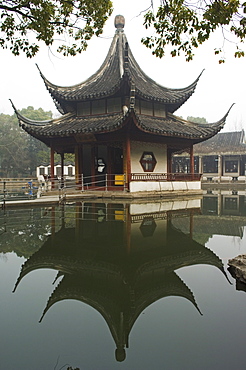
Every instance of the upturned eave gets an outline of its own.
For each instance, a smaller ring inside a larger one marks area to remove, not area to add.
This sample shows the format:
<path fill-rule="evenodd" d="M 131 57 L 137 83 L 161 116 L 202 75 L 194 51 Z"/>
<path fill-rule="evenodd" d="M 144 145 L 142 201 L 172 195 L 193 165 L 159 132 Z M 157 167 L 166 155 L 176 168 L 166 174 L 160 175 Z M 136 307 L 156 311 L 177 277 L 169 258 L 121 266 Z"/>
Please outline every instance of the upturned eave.
<path fill-rule="evenodd" d="M 161 102 L 167 105 L 169 111 L 172 113 L 185 103 L 194 92 L 198 82 L 202 73 L 198 76 L 194 82 L 187 87 L 174 89 L 163 86 L 159 84 L 145 74 L 135 59 L 128 44 L 127 38 L 123 30 L 117 30 L 113 39 L 107 55 L 103 63 L 96 73 L 81 83 L 71 86 L 61 86 L 51 83 L 43 74 L 39 68 L 39 71 L 47 89 L 52 97 L 58 110 L 62 113 L 66 113 L 66 103 L 106 98 L 115 95 L 120 89 L 125 80 L 130 84 L 134 83 L 136 90 L 136 95 L 145 100 Z"/>
<path fill-rule="evenodd" d="M 124 114 L 122 112 L 90 116 L 77 117 L 75 113 L 67 113 L 58 118 L 45 121 L 33 121 L 21 115 L 14 107 L 16 113 L 21 127 L 31 135 L 39 139 L 46 138 L 73 137 L 80 134 L 95 134 L 99 135 L 118 131 L 131 122 L 133 122 L 138 129 L 148 134 L 163 137 L 189 139 L 193 144 L 206 140 L 219 132 L 224 126 L 228 114 L 231 108 L 227 112 L 222 119 L 215 123 L 208 123 L 204 124 L 187 121 L 170 113 L 165 117 L 156 117 L 137 114 L 133 109 Z"/>

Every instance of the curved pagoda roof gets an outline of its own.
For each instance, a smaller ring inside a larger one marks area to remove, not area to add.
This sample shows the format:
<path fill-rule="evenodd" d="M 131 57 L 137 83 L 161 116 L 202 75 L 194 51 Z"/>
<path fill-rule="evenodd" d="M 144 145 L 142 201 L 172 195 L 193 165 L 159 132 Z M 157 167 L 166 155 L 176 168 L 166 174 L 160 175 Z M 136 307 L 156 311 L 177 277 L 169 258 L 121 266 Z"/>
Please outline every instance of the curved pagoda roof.
<path fill-rule="evenodd" d="M 59 137 L 72 137 L 78 134 L 103 134 L 113 132 L 122 129 L 131 121 L 139 130 L 148 134 L 156 135 L 164 137 L 173 137 L 191 140 L 195 143 L 201 142 L 214 136 L 223 128 L 231 107 L 228 111 L 220 120 L 214 123 L 206 123 L 208 124 L 189 122 L 169 112 L 165 118 L 159 117 L 155 117 L 136 113 L 135 110 L 128 111 L 126 115 L 121 112 L 91 116 L 78 116 L 72 112 L 65 114 L 58 118 L 40 122 L 31 120 L 23 116 L 14 108 L 18 118 L 20 126 L 29 134 L 46 143 L 52 138 Z"/>
<path fill-rule="evenodd" d="M 174 89 L 162 86 L 153 80 L 145 74 L 136 61 L 128 44 L 127 38 L 124 32 L 124 22 L 117 22 L 118 17 L 125 19 L 121 16 L 117 16 L 115 21 L 116 31 L 107 55 L 102 65 L 93 75 L 83 82 L 72 86 L 59 86 L 52 83 L 39 71 L 42 78 L 60 113 L 67 113 L 66 103 L 71 102 L 83 101 L 108 97 L 114 95 L 118 91 L 125 81 L 130 85 L 134 84 L 135 88 L 135 95 L 145 100 L 165 103 L 168 107 L 168 111 L 173 113 L 193 94 L 201 74 L 196 79 L 196 80 L 187 87 Z"/>

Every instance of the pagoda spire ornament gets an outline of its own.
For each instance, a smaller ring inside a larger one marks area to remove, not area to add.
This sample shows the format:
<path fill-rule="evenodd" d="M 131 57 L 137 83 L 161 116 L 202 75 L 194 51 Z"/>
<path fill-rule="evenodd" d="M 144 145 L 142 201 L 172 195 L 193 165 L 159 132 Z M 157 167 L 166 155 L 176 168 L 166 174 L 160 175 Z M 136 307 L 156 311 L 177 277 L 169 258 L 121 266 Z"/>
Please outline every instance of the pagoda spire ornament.
<path fill-rule="evenodd" d="M 115 17 L 115 21 L 114 24 L 116 29 L 123 29 L 125 25 L 125 20 L 124 16 L 120 15 L 116 15 Z"/>

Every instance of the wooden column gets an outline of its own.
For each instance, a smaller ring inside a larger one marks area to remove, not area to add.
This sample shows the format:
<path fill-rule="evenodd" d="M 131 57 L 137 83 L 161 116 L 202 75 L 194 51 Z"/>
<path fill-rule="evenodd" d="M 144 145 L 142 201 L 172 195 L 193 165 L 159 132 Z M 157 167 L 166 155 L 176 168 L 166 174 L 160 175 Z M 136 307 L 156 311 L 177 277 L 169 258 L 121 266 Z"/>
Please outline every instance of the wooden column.
<path fill-rule="evenodd" d="M 82 148 L 79 147 L 79 145 L 76 145 L 75 150 L 75 172 L 76 184 L 80 186 L 82 182 Z"/>
<path fill-rule="evenodd" d="M 126 181 L 128 184 L 128 188 L 129 190 L 129 185 L 131 173 L 131 151 L 130 140 L 129 133 L 127 136 L 125 146 L 126 144 Z"/>
<path fill-rule="evenodd" d="M 83 179 L 83 146 L 81 146 L 83 145 L 79 146 L 79 181 L 80 185 L 82 185 Z"/>
<path fill-rule="evenodd" d="M 193 145 L 191 145 L 190 150 L 190 167 L 191 179 L 193 179 L 194 171 L 194 160 L 193 149 Z"/>
<path fill-rule="evenodd" d="M 172 169 L 172 150 L 167 148 L 167 177 L 170 181 L 172 177 L 172 175 L 171 177 Z"/>
<path fill-rule="evenodd" d="M 111 186 L 114 185 L 114 181 L 112 180 L 114 180 L 112 174 L 112 155 L 113 151 L 111 147 L 108 146 L 107 149 L 107 172 L 108 180 L 108 184 L 105 185 Z"/>
<path fill-rule="evenodd" d="M 64 153 L 62 153 L 60 154 L 61 160 L 61 186 L 63 189 L 64 185 Z"/>
<path fill-rule="evenodd" d="M 199 173 L 202 174 L 203 174 L 203 162 L 202 164 L 203 157 L 201 156 L 199 156 Z"/>
<path fill-rule="evenodd" d="M 95 159 L 96 161 L 96 148 L 93 144 L 91 147 L 91 178 L 92 186 L 95 186 L 97 180 L 95 176 L 96 166 Z"/>
<path fill-rule="evenodd" d="M 220 155 L 218 155 L 218 175 L 220 179 L 223 174 L 222 171 L 222 156 Z"/>
<path fill-rule="evenodd" d="M 54 189 L 55 185 L 54 180 L 55 175 L 54 174 L 54 150 L 51 146 L 50 155 L 51 171 L 51 189 Z"/>
<path fill-rule="evenodd" d="M 79 184 L 79 149 L 77 144 L 75 147 L 75 178 L 76 184 Z"/>

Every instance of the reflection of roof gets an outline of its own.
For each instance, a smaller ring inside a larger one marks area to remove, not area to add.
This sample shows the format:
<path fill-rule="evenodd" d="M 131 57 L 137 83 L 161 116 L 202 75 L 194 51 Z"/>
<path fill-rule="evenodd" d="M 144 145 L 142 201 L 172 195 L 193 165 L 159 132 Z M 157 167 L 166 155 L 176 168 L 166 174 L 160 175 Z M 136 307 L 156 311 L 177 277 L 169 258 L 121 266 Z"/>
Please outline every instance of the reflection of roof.
<path fill-rule="evenodd" d="M 211 251 L 176 229 L 170 224 L 162 231 L 166 233 L 167 239 L 164 246 L 154 242 L 155 247 L 129 252 L 123 243 L 117 244 L 113 236 L 105 242 L 101 236 L 102 228 L 99 234 L 86 234 L 84 226 L 88 229 L 92 221 L 85 220 L 84 225 L 82 220 L 78 225 L 78 229 L 68 228 L 62 228 L 54 235 L 50 236 L 39 250 L 35 253 L 23 264 L 22 269 L 14 290 L 15 290 L 24 276 L 37 269 L 46 268 L 56 269 L 61 280 L 51 295 L 44 310 L 41 320 L 50 308 L 56 303 L 62 300 L 73 299 L 86 303 L 101 313 L 107 323 L 116 344 L 118 353 L 123 353 L 128 345 L 128 338 L 132 327 L 143 310 L 155 301 L 168 296 L 178 296 L 188 300 L 199 310 L 193 293 L 175 272 L 179 268 L 196 264 L 208 264 L 216 267 L 223 271 L 222 261 Z M 121 226 L 123 230 L 125 226 L 121 222 Z M 117 235 L 121 235 L 118 229 Z M 107 220 L 106 225 L 111 222 Z M 155 237 L 155 232 L 151 239 Z"/>
<path fill-rule="evenodd" d="M 205 142 L 199 143 L 194 146 L 194 154 L 198 155 L 199 154 L 206 154 L 210 155 L 215 154 L 227 154 L 225 153 L 231 154 L 242 153 L 246 154 L 246 146 L 244 138 L 244 130 L 240 131 L 222 133 L 219 133 Z"/>
<path fill-rule="evenodd" d="M 129 335 L 132 327 L 142 311 L 154 302 L 162 298 L 172 296 L 182 297 L 188 300 L 198 309 L 192 292 L 175 272 L 170 273 L 166 273 L 165 270 L 154 273 L 150 276 L 142 277 L 135 281 L 135 285 L 127 284 L 123 279 L 116 281 L 106 275 L 98 274 L 92 270 L 89 273 L 81 272 L 80 274 L 70 275 L 66 274 L 51 295 L 47 303 L 46 307 L 40 320 L 41 321 L 46 313 L 54 304 L 63 300 L 72 299 L 85 303 L 96 309 L 104 318 L 107 323 L 115 342 L 117 349 L 121 348 L 128 347 Z"/>
<path fill-rule="evenodd" d="M 41 248 L 36 252 L 23 264 L 19 280 L 32 271 L 41 268 L 50 268 L 64 273 L 75 274 L 92 269 L 103 274 L 106 272 L 115 278 L 123 275 L 126 281 L 130 281 L 133 277 L 139 274 L 146 273 L 153 268 L 157 269 L 161 268 L 169 272 L 179 269 L 183 265 L 192 265 L 198 263 L 210 264 L 222 269 L 222 262 L 213 252 L 202 245 L 191 239 L 177 229 L 171 228 L 171 224 L 168 229 L 168 246 L 147 250 L 143 250 L 136 254 L 126 255 L 124 244 L 120 243 L 119 249 L 115 249 L 115 245 L 114 236 L 103 241 L 100 237 L 94 234 L 84 240 L 81 234 L 83 248 L 77 249 L 76 236 L 73 228 L 62 228 L 53 236 L 48 237 Z M 187 218 L 175 218 L 171 221 L 175 226 L 178 220 L 187 220 Z M 123 239 L 119 227 L 116 231 L 118 236 Z M 85 220 L 85 225 L 89 225 L 90 221 Z M 105 223 L 110 225 L 110 222 Z"/>

